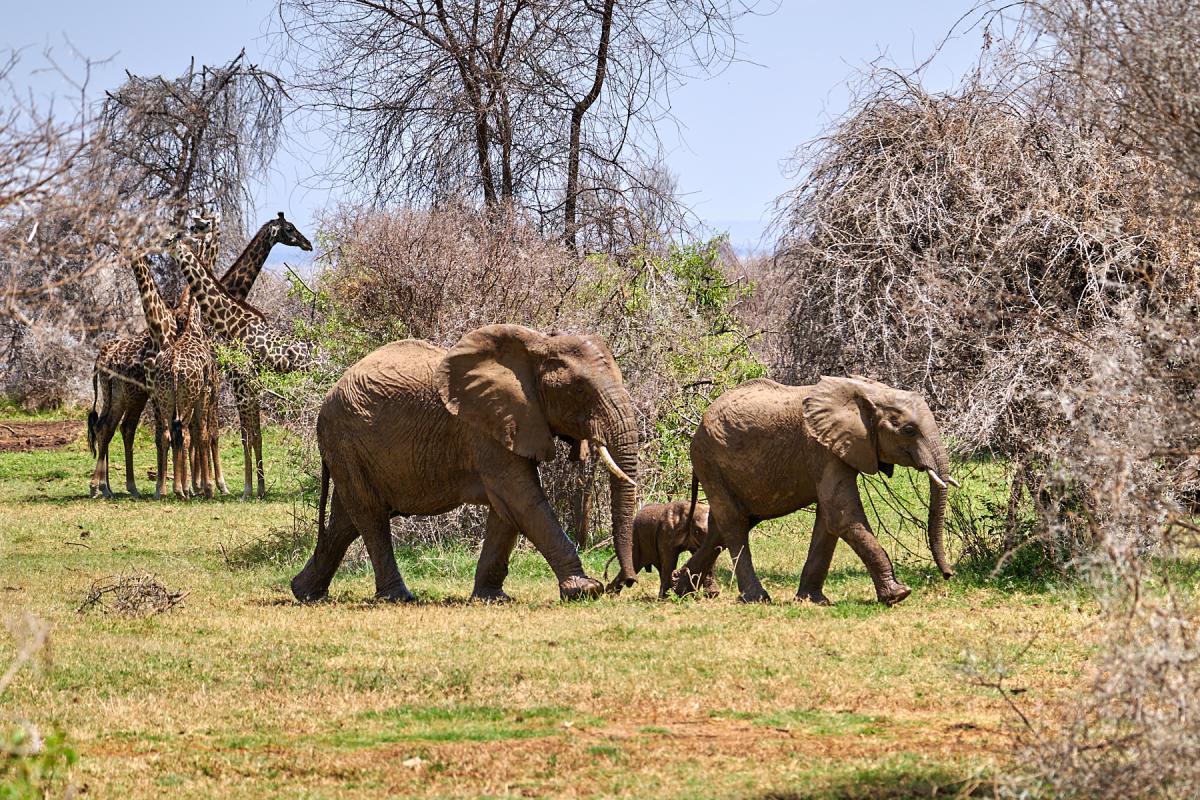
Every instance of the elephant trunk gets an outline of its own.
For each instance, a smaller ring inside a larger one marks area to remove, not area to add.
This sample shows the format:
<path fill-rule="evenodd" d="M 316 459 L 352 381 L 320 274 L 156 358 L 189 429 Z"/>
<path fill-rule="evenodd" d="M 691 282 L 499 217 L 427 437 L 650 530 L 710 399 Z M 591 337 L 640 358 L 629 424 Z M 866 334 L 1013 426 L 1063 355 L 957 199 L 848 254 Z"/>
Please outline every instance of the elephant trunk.
<path fill-rule="evenodd" d="M 943 540 L 945 512 L 948 489 L 942 478 L 950 476 L 949 460 L 941 441 L 936 441 L 934 449 L 934 465 L 929 475 L 930 499 L 929 503 L 928 532 L 929 545 L 935 564 L 946 580 L 954 575 L 954 570 L 950 567 L 946 557 Z"/>
<path fill-rule="evenodd" d="M 637 581 L 633 558 L 633 522 L 636 506 L 639 435 L 631 399 L 622 388 L 609 393 L 605 400 L 606 409 L 599 431 L 616 467 L 628 480 L 623 479 L 610 469 L 611 516 L 614 547 L 619 567 L 618 573 L 608 587 L 608 591 L 616 593 Z"/>

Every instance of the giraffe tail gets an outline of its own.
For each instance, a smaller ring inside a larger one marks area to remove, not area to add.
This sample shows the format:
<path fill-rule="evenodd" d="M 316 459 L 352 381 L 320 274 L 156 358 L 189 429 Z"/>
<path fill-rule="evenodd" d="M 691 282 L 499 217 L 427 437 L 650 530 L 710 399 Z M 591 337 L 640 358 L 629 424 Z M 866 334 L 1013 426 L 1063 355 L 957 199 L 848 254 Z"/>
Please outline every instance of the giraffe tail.
<path fill-rule="evenodd" d="M 95 370 L 92 377 L 93 389 L 93 404 L 92 409 L 87 418 L 87 439 L 90 452 L 93 457 L 97 456 L 96 433 L 96 429 L 99 419 L 97 411 L 98 387 L 98 375 Z"/>
<path fill-rule="evenodd" d="M 322 458 L 321 471 L 321 483 L 318 510 L 318 542 L 324 538 L 325 530 L 325 515 L 329 491 L 329 487 L 330 477 L 328 468 Z"/>

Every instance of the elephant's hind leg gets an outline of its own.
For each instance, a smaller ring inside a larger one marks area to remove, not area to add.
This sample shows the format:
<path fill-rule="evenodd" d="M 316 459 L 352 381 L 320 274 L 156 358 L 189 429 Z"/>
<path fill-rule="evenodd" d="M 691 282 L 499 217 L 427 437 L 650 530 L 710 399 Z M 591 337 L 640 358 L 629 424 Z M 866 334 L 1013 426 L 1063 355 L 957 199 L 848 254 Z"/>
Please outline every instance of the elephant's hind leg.
<path fill-rule="evenodd" d="M 718 519 L 718 527 L 726 547 L 734 564 L 734 570 L 739 589 L 739 602 L 754 602 L 770 603 L 771 598 L 762 585 L 754 568 L 748 540 L 750 521 L 735 513 L 729 513 Z"/>
<path fill-rule="evenodd" d="M 332 496 L 329 520 L 323 532 L 319 534 L 314 552 L 302 570 L 292 580 L 290 585 L 296 599 L 305 602 L 320 600 L 326 596 L 333 576 L 340 565 L 350 544 L 359 536 L 359 532 L 344 509 L 335 488 Z"/>
<path fill-rule="evenodd" d="M 362 535 L 371 561 L 375 578 L 376 591 L 375 598 L 391 602 L 413 602 L 417 599 L 408 589 L 398 569 L 392 542 L 389 515 L 385 510 L 359 507 L 347 510 L 354 524 Z"/>
<path fill-rule="evenodd" d="M 820 605 L 832 605 L 831 601 L 823 594 L 823 587 L 838 540 L 829 528 L 818 504 L 813 531 L 807 558 L 802 571 L 799 587 L 796 596 L 797 600 L 810 602 Z"/>
<path fill-rule="evenodd" d="M 512 599 L 503 591 L 503 584 L 508 574 L 510 556 L 517 542 L 520 531 L 493 509 L 489 511 L 486 531 L 476 571 L 472 599 L 488 602 L 506 602 Z"/>

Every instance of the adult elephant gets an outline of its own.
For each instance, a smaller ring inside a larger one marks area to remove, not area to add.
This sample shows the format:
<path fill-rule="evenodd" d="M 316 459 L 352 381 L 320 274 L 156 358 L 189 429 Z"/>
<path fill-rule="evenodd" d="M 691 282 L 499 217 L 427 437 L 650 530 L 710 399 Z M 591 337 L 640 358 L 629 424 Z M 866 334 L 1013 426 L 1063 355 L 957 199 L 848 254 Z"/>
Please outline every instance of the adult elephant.
<path fill-rule="evenodd" d="M 892 606 L 909 596 L 911 589 L 896 579 L 891 562 L 870 529 L 857 489 L 858 473 L 891 475 L 894 464 L 927 471 L 930 483 L 928 535 L 933 558 L 945 579 L 953 575 L 943 548 L 943 527 L 947 484 L 959 485 L 949 474 L 949 462 L 932 414 L 922 396 L 857 376 L 849 378 L 822 377 L 816 385 L 786 386 L 767 379 L 751 380 L 722 395 L 706 411 L 691 444 L 694 503 L 697 482 L 704 486 L 710 510 L 708 533 L 695 553 L 677 573 L 674 589 L 680 595 L 693 591 L 711 570 L 721 547 L 733 557 L 741 601 L 770 601 L 756 574 L 748 544 L 748 532 L 757 522 L 786 515 L 816 502 L 817 514 L 808 555 L 796 598 L 828 605 L 823 586 L 838 539 L 844 539 L 867 566 L 879 601 Z"/>
<path fill-rule="evenodd" d="M 519 532 L 524 533 L 552 566 L 563 599 L 598 596 L 605 587 L 585 574 L 576 550 L 564 534 L 539 481 L 537 463 L 554 458 L 556 436 L 569 441 L 577 459 L 590 442 L 611 473 L 612 527 L 619 572 L 608 588 L 614 592 L 636 581 L 632 558 L 632 523 L 636 500 L 638 433 L 633 406 L 613 357 L 603 341 L 592 336 L 548 335 L 517 325 L 491 325 L 469 332 L 450 351 L 419 340 L 396 341 L 378 349 L 348 369 L 327 395 L 319 412 L 316 433 L 323 463 L 317 542 L 313 556 L 290 584 L 295 597 L 303 601 L 322 598 L 351 541 L 362 535 L 374 570 L 377 597 L 397 601 L 413 600 L 398 570 L 391 543 L 389 519 L 397 515 L 436 515 L 468 503 L 490 507 L 472 597 L 487 600 L 508 600 L 502 586 Z M 323 522 L 330 477 L 334 484 L 328 526 Z"/>

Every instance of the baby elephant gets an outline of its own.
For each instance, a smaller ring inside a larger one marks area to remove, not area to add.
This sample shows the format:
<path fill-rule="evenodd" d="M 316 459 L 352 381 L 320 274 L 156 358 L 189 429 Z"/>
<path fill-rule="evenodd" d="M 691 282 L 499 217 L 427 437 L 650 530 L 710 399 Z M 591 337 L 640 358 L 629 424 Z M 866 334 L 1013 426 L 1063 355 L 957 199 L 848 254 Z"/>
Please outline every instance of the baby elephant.
<path fill-rule="evenodd" d="M 672 502 L 646 505 L 638 511 L 633 522 L 633 565 L 635 572 L 648 571 L 653 568 L 658 570 L 660 578 L 660 599 L 666 597 L 672 585 L 672 574 L 675 570 L 678 558 L 683 551 L 694 552 L 708 531 L 709 507 L 701 502 L 696 504 L 692 526 L 688 525 L 690 503 L 687 499 Z M 716 597 L 720 590 L 710 572 L 703 576 L 702 588 L 711 597 Z"/>

